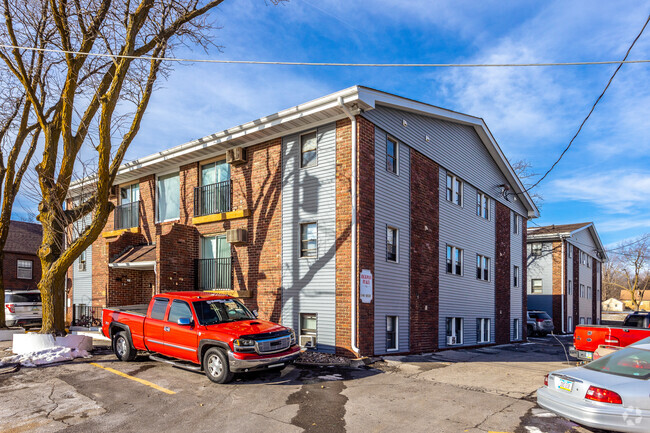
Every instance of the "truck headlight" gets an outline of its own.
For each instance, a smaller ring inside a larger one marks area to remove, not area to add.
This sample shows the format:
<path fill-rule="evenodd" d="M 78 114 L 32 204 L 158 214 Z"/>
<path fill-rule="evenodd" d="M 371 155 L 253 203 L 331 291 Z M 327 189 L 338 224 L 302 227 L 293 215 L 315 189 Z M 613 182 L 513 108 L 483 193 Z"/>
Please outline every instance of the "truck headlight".
<path fill-rule="evenodd" d="M 290 333 L 290 345 L 292 346 L 296 344 L 296 336 L 295 332 L 292 328 L 288 328 Z"/>
<path fill-rule="evenodd" d="M 255 342 L 254 340 L 246 339 L 235 339 L 233 342 L 234 350 L 237 352 L 254 352 L 255 350 Z"/>

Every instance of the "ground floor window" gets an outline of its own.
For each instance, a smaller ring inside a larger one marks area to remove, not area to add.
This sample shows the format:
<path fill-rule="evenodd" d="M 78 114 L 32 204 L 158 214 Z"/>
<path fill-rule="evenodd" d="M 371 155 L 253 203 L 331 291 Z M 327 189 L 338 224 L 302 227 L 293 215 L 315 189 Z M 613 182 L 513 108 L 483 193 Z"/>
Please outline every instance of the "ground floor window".
<path fill-rule="evenodd" d="M 477 343 L 486 343 L 490 341 L 490 318 L 477 318 Z"/>
<path fill-rule="evenodd" d="M 531 282 L 531 293 L 542 293 L 543 291 L 542 279 L 532 279 Z"/>
<path fill-rule="evenodd" d="M 581 326 L 583 324 L 585 324 L 585 319 L 584 317 L 580 317 L 580 322 Z"/>
<path fill-rule="evenodd" d="M 398 341 L 397 337 L 398 333 L 398 316 L 386 316 L 386 351 L 393 351 L 398 349 Z"/>
<path fill-rule="evenodd" d="M 463 343 L 463 319 L 458 317 L 447 317 L 446 320 L 446 327 L 447 345 L 454 345 Z"/>
<path fill-rule="evenodd" d="M 592 318 L 586 318 L 586 323 L 588 324 L 592 324 Z"/>
<path fill-rule="evenodd" d="M 517 318 L 513 320 L 513 340 L 518 340 L 521 338 L 520 335 L 520 320 Z"/>
<path fill-rule="evenodd" d="M 569 332 L 573 332 L 573 319 L 572 317 L 568 317 L 568 321 L 567 322 L 568 326 L 568 330 Z"/>
<path fill-rule="evenodd" d="M 317 314 L 313 313 L 300 313 L 300 345 L 304 347 L 315 348 L 317 343 Z"/>

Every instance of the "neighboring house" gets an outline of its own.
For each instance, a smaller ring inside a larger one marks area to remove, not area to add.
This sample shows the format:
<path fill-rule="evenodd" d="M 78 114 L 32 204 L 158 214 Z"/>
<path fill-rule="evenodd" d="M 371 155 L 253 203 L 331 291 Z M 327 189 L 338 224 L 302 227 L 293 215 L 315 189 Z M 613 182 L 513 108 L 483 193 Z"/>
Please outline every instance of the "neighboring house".
<path fill-rule="evenodd" d="M 593 223 L 570 224 L 528 228 L 528 310 L 544 310 L 553 318 L 556 333 L 565 332 L 572 333 L 578 324 L 595 324 L 600 323 L 602 264 L 607 258 L 604 248 Z"/>
<path fill-rule="evenodd" d="M 484 120 L 364 87 L 356 86 L 123 165 L 116 178 L 113 201 L 117 206 L 102 235 L 86 253 L 85 276 L 73 278 L 72 298 L 78 290 L 90 294 L 92 305 L 107 306 L 145 302 L 155 293 L 179 290 L 216 290 L 239 297 L 262 317 L 294 327 L 304 343 L 312 339 L 319 351 L 349 354 L 419 353 L 447 347 L 502 343 L 525 339 L 523 317 L 526 307 L 526 221 L 539 213 L 483 121 Z M 80 182 L 71 188 L 71 201 L 83 188 Z"/>
<path fill-rule="evenodd" d="M 627 308 L 641 310 L 650 311 L 650 289 L 645 291 L 641 300 L 637 308 L 632 302 L 631 292 L 627 290 L 621 290 L 621 300 Z M 637 293 L 637 300 L 639 296 Z"/>
<path fill-rule="evenodd" d="M 602 304 L 601 304 L 603 313 L 604 312 L 621 312 L 625 309 L 625 305 L 621 300 L 614 298 L 610 298 L 602 302 Z"/>
<path fill-rule="evenodd" d="M 32 290 L 36 289 L 41 276 L 41 269 L 40 260 L 37 255 L 42 239 L 42 228 L 40 224 L 17 221 L 11 221 L 8 235 L 4 250 L 3 272 L 4 290 Z"/>

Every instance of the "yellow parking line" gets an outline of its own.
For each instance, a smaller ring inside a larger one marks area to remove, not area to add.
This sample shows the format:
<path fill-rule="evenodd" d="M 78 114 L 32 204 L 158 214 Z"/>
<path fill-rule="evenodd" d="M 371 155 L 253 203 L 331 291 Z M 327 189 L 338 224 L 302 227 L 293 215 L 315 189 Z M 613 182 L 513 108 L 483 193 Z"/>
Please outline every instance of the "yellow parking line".
<path fill-rule="evenodd" d="M 148 386 L 157 390 L 171 395 L 176 394 L 176 392 L 170 390 L 162 387 L 146 380 L 131 376 L 127 374 L 109 367 L 105 367 L 100 365 L 96 363 L 90 363 L 90 365 L 97 367 L 118 375 L 126 378 L 140 383 Z"/>

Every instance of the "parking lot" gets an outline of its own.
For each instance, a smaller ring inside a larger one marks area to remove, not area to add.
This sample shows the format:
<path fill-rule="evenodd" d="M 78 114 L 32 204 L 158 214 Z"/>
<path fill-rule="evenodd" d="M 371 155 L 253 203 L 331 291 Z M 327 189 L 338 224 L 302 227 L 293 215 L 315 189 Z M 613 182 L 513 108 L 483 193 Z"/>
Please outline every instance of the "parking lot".
<path fill-rule="evenodd" d="M 529 344 L 439 352 L 434 354 L 402 357 L 389 357 L 362 368 L 295 365 L 282 370 L 242 375 L 229 385 L 213 384 L 203 375 L 149 360 L 144 354 L 131 364 L 117 361 L 106 346 L 98 346 L 92 358 L 42 368 L 27 368 L 0 374 L 0 432 L 48 432 L 130 431 L 149 432 L 171 431 L 322 432 L 386 432 L 399 430 L 449 432 L 591 432 L 536 407 L 535 391 L 542 383 L 545 374 L 566 364 L 564 351 L 559 342 L 548 338 L 532 338 Z M 570 344 L 570 339 L 562 338 L 563 344 Z"/>

